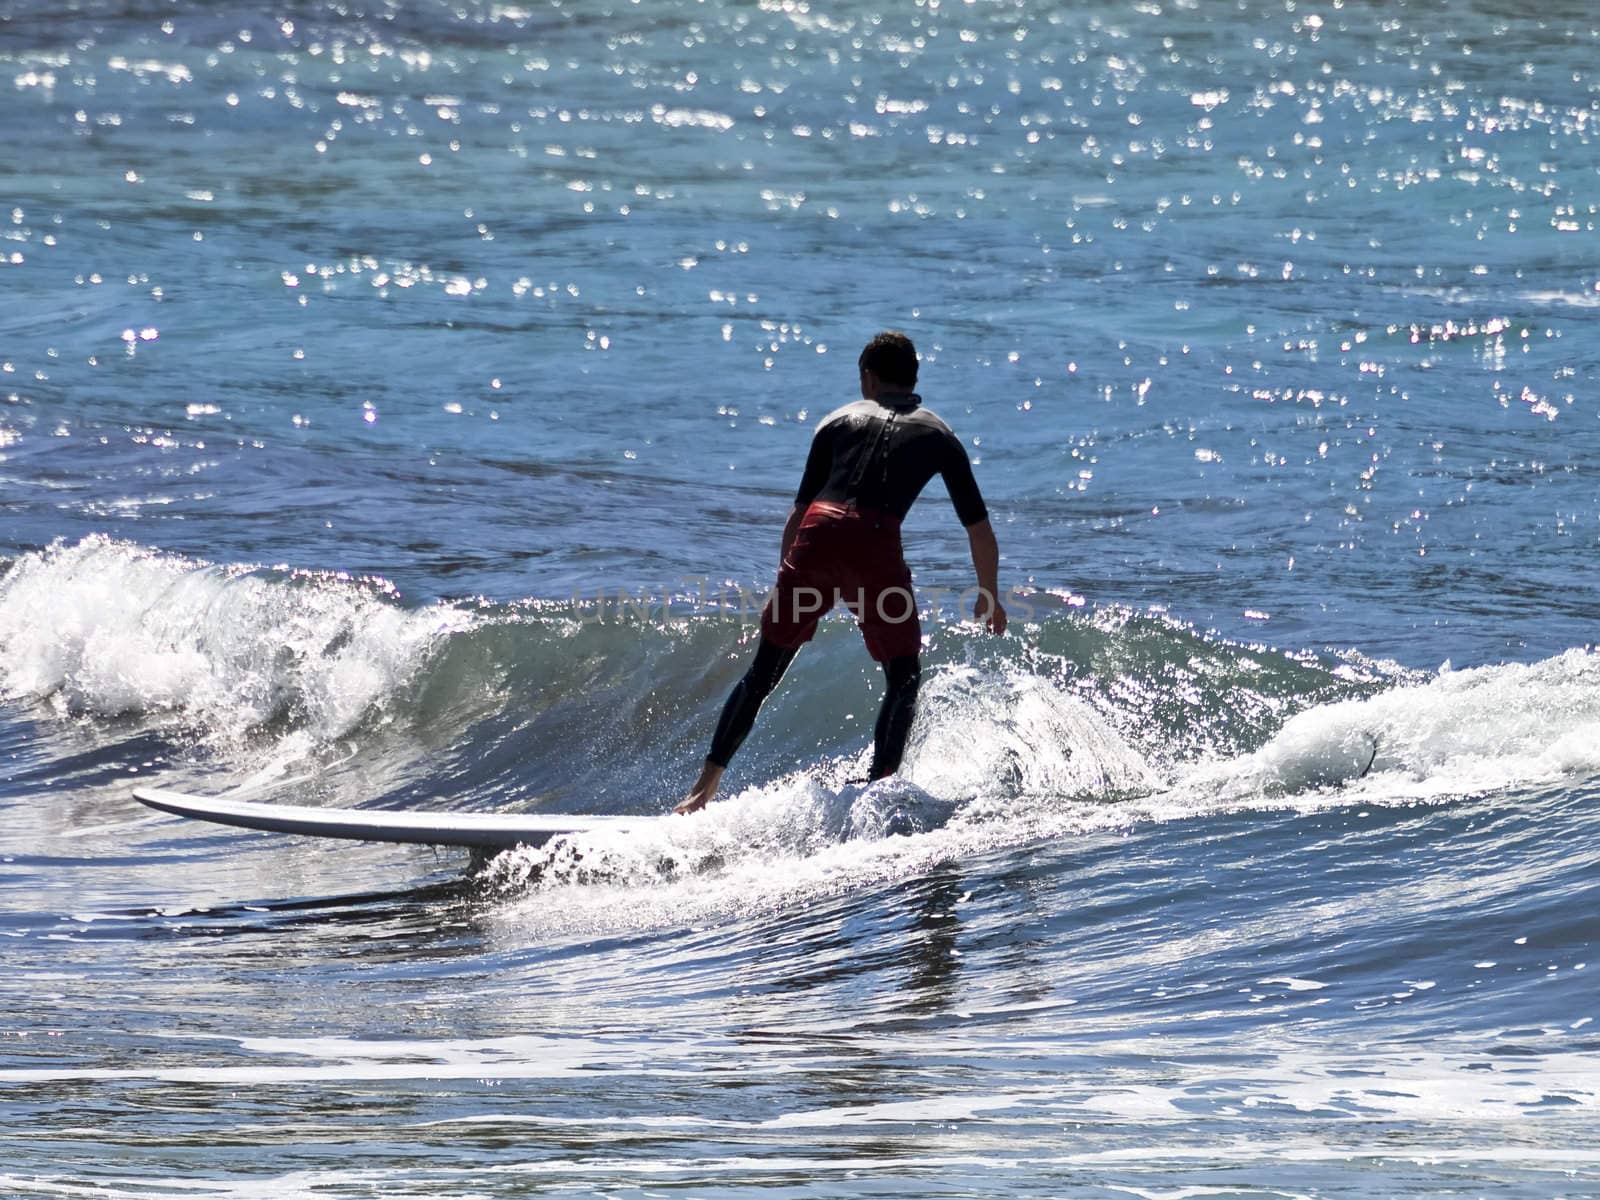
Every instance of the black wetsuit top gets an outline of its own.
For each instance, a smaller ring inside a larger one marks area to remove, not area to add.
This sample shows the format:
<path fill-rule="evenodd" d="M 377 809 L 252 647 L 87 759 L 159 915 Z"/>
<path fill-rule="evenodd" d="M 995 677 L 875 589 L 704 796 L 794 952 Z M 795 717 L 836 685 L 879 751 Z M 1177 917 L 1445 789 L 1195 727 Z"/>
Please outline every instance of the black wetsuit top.
<path fill-rule="evenodd" d="M 922 489 L 935 474 L 942 475 L 961 524 L 970 527 L 988 516 L 965 449 L 948 426 L 934 413 L 921 407 L 917 394 L 903 394 L 876 400 L 862 399 L 839 408 L 824 419 L 815 433 L 795 502 L 802 509 L 817 500 L 881 510 L 903 520 Z"/>

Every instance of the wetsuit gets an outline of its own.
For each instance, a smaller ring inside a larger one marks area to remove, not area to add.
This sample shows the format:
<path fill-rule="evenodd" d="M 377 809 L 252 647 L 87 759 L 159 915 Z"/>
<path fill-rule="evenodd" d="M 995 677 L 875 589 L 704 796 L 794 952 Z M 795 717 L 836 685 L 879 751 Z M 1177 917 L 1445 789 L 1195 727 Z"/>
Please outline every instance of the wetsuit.
<path fill-rule="evenodd" d="M 761 619 L 762 638 L 755 662 L 729 698 L 713 739 L 709 761 L 724 767 L 750 730 L 762 702 L 779 681 L 800 647 L 814 635 L 820 618 L 836 603 L 844 603 L 858 619 L 871 657 L 885 665 L 888 686 L 877 721 L 871 778 L 880 778 L 897 770 L 912 723 L 920 674 L 918 658 L 921 634 L 911 577 L 901 549 L 900 523 L 933 475 L 941 475 L 963 526 L 972 526 L 988 517 L 965 450 L 946 424 L 921 404 L 918 395 L 906 393 L 856 401 L 832 412 L 817 428 L 794 503 L 803 514 Z"/>
<path fill-rule="evenodd" d="M 921 406 L 919 395 L 909 393 L 855 401 L 832 412 L 818 426 L 794 502 L 803 509 L 817 500 L 884 512 L 901 522 L 924 487 L 936 473 L 942 476 L 963 527 L 975 524 L 988 516 L 966 452 L 950 428 L 933 412 Z"/>

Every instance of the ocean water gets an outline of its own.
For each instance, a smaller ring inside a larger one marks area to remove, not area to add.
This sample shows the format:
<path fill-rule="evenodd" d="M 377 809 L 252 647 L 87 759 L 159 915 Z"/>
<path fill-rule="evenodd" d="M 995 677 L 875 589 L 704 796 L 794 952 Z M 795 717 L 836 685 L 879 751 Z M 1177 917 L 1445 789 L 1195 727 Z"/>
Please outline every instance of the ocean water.
<path fill-rule="evenodd" d="M 177 2 L 0 0 L 0 1195 L 22 1197 L 1110 1197 L 1600 1197 L 1600 653 L 1600 349 L 1600 14 L 1587 2 L 1388 1 L 646 0 Z M 1014 623 L 1003 640 L 962 621 L 967 545 L 936 482 L 906 525 L 926 629 L 924 700 L 902 777 L 860 786 L 880 681 L 848 620 L 831 620 L 794 666 L 709 810 L 472 862 L 464 851 L 273 837 L 150 814 L 129 797 L 137 784 L 368 809 L 665 814 L 691 781 L 723 697 L 742 671 L 811 426 L 854 392 L 858 347 L 885 326 L 916 338 L 925 398 L 966 440 L 994 516 Z"/>

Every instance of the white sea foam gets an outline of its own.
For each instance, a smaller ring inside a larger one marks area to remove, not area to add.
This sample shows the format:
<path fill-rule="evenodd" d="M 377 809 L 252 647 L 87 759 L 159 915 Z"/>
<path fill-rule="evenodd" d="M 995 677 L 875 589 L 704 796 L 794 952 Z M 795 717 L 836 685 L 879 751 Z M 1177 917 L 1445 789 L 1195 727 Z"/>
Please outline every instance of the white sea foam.
<path fill-rule="evenodd" d="M 924 685 L 923 715 L 900 776 L 868 785 L 832 786 L 804 771 L 733 793 L 691 818 L 667 817 L 616 833 L 587 833 L 495 858 L 484 881 L 515 898 L 504 916 L 526 937 L 530 923 L 548 934 L 646 929 L 748 916 L 911 875 L 944 861 L 1058 832 L 1119 828 L 1150 817 L 1150 810 L 1106 803 L 1107 796 L 1156 787 L 1162 782 L 1145 760 L 1088 703 L 1015 666 L 983 671 L 959 667 L 930 671 Z"/>
<path fill-rule="evenodd" d="M 176 713 L 214 737 L 239 737 L 267 721 L 285 718 L 317 740 L 341 736 L 415 674 L 438 639 L 471 623 L 469 615 L 445 607 L 410 612 L 356 581 L 334 577 L 268 578 L 244 569 L 227 569 L 97 536 L 22 556 L 0 580 L 0 686 L 9 696 L 47 698 L 64 710 L 99 715 Z"/>
<path fill-rule="evenodd" d="M 1271 800 L 1344 788 L 1344 801 L 1417 801 L 1488 792 L 1600 772 L 1600 654 L 1576 648 L 1538 663 L 1496 665 L 1456 671 L 1446 667 L 1428 682 L 1398 687 L 1369 698 L 1318 706 L 1294 716 L 1272 740 L 1253 755 L 1196 770 L 1183 781 L 1187 787 L 1220 787 L 1232 799 L 1255 797 Z"/>
<path fill-rule="evenodd" d="M 994 668 L 950 667 L 929 674 L 919 698 L 919 720 L 908 750 L 904 777 L 934 793 L 948 798 L 1013 800 L 1016 796 L 1100 796 L 1152 790 L 1161 780 L 1148 761 L 1085 701 L 1063 691 L 1047 680 L 1010 664 Z"/>
<path fill-rule="evenodd" d="M 1117 1069 L 1070 1071 L 1048 1086 L 1000 1089 L 956 1088 L 945 1095 L 823 1104 L 801 1102 L 774 1116 L 711 1120 L 693 1109 L 669 1114 L 565 1115 L 565 1123 L 758 1130 L 888 1128 L 944 1121 L 997 1119 L 1012 1127 L 1110 1119 L 1158 1122 L 1209 1115 L 1255 1122 L 1262 1130 L 1306 1116 L 1357 1130 L 1378 1119 L 1452 1124 L 1524 1121 L 1537 1109 L 1543 1121 L 1591 1121 L 1600 1099 L 1588 1054 L 1558 1050 L 1525 1059 L 1528 1070 L 1509 1073 L 1481 1071 L 1482 1051 L 1452 1044 L 1441 1050 L 1341 1052 L 1297 1043 L 1278 1032 L 1271 1039 L 1244 1035 L 1230 1040 L 1220 1062 L 1202 1043 L 1176 1048 L 1166 1036 L 1114 1036 L 1094 1043 L 1094 1055 Z M 637 1039 L 576 1035 L 514 1035 L 455 1038 L 247 1037 L 236 1039 L 238 1048 L 191 1059 L 127 1067 L 60 1065 L 0 1069 L 0 1083 L 23 1086 L 56 1083 L 178 1083 L 229 1090 L 272 1089 L 286 1084 L 340 1085 L 363 1081 L 562 1080 L 590 1078 L 596 1071 L 622 1076 L 677 1074 L 689 1060 L 702 1069 L 746 1076 L 792 1074 L 794 1058 L 755 1056 L 746 1041 L 716 1037 Z M 893 1049 L 911 1060 L 936 1061 L 955 1053 L 988 1063 L 996 1076 L 1036 1055 L 1039 1044 L 1025 1037 L 944 1030 L 936 1037 L 903 1032 L 893 1037 Z M 515 1122 L 539 1117 L 516 1110 L 414 1123 L 416 1129 L 504 1119 Z M 1595 1162 L 1600 1153 L 1588 1147 L 1563 1161 Z M 1155 1064 L 1164 1069 L 1130 1070 L 1134 1063 Z"/>

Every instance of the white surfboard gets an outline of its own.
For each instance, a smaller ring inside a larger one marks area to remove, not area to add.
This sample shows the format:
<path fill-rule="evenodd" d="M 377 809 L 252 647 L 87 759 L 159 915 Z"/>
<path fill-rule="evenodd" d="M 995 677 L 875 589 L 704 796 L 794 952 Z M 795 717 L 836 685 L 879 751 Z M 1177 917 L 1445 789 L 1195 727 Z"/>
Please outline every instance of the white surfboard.
<path fill-rule="evenodd" d="M 197 796 L 158 788 L 138 788 L 132 796 L 149 807 L 182 816 L 245 828 L 309 836 L 385 842 L 460 846 L 483 850 L 509 849 L 518 846 L 537 846 L 559 834 L 600 830 L 618 830 L 636 827 L 655 818 L 565 814 L 529 814 L 517 815 L 345 809 L 263 803 Z"/>

